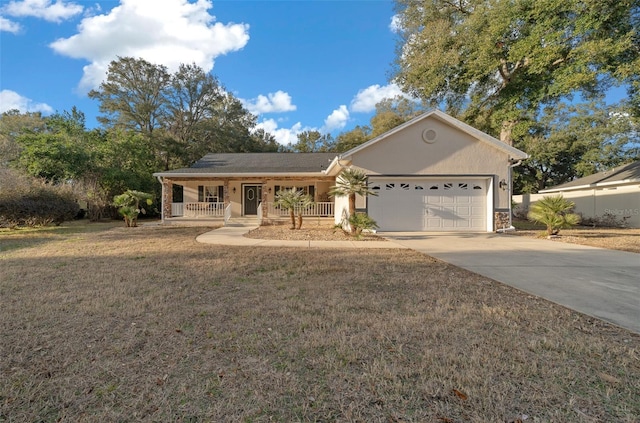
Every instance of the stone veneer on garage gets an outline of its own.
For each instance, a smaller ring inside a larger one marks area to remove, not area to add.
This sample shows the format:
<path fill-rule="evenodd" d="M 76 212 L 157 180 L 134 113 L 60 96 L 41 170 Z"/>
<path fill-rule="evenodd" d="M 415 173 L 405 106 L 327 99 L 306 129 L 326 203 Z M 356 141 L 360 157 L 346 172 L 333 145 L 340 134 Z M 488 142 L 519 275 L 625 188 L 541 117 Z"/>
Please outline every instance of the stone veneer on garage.
<path fill-rule="evenodd" d="M 496 230 L 510 227 L 509 211 L 496 211 L 494 214 L 494 230 Z"/>

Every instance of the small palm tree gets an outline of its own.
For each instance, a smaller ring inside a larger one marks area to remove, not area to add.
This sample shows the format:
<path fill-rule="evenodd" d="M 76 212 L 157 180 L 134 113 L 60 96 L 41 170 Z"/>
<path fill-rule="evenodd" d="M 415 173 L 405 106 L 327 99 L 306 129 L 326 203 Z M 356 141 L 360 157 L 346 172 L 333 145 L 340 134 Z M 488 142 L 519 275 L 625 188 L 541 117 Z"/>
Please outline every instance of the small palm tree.
<path fill-rule="evenodd" d="M 291 230 L 296 229 L 295 211 L 298 210 L 298 222 L 297 229 L 301 228 L 303 219 L 302 214 L 303 210 L 313 204 L 313 201 L 310 195 L 306 194 L 301 190 L 297 190 L 294 188 L 287 190 L 281 190 L 276 193 L 276 205 L 277 205 L 289 211 L 291 222 Z"/>
<path fill-rule="evenodd" d="M 354 234 L 357 238 L 360 236 L 363 230 L 372 230 L 378 228 L 377 222 L 365 213 L 355 213 L 350 216 L 348 220 L 351 228 L 352 228 L 352 232 L 355 231 Z"/>
<path fill-rule="evenodd" d="M 377 193 L 369 189 L 367 177 L 363 171 L 356 169 L 347 169 L 337 177 L 335 186 L 333 186 L 328 194 L 334 197 L 339 196 L 348 196 L 349 201 L 348 220 L 350 216 L 355 215 L 356 205 L 356 195 L 366 196 L 368 195 L 377 196 Z M 351 224 L 351 233 L 356 234 L 356 228 Z"/>
<path fill-rule="evenodd" d="M 127 227 L 136 227 L 138 215 L 141 213 L 145 214 L 146 210 L 140 206 L 141 203 L 145 203 L 149 206 L 153 204 L 153 195 L 151 194 L 133 190 L 127 190 L 125 193 L 115 196 L 113 204 L 118 207 L 118 211 L 123 217 Z"/>
<path fill-rule="evenodd" d="M 530 221 L 546 225 L 546 231 L 549 236 L 558 234 L 561 228 L 567 228 L 578 224 L 581 220 L 579 215 L 571 212 L 575 203 L 565 199 L 560 195 L 556 196 L 546 196 L 532 205 L 527 216 Z"/>

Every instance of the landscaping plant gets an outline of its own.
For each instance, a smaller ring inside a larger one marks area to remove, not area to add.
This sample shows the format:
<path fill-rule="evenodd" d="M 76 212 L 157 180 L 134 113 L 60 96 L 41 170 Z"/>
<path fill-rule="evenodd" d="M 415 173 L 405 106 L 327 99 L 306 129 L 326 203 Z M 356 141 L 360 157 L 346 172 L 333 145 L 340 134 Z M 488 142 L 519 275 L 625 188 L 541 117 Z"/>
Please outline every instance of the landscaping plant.
<path fill-rule="evenodd" d="M 79 207 L 69 186 L 65 184 L 56 184 L 48 183 L 42 179 L 30 177 L 12 169 L 0 169 L 0 227 L 7 227 L 14 228 L 20 226 L 44 226 L 53 223 L 59 226 L 62 222 L 72 220 L 78 213 Z"/>
<path fill-rule="evenodd" d="M 290 189 L 281 190 L 276 193 L 276 205 L 289 211 L 291 222 L 291 230 L 300 229 L 302 225 L 303 219 L 302 213 L 304 209 L 310 206 L 314 203 L 310 195 L 306 194 L 301 190 L 297 190 L 295 187 Z M 295 213 L 297 209 L 298 214 L 297 227 L 296 224 Z"/>
<path fill-rule="evenodd" d="M 360 236 L 363 230 L 371 231 L 378 228 L 377 222 L 365 213 L 357 212 L 351 215 L 350 214 L 348 221 L 351 228 L 352 232 L 355 236 Z"/>
<path fill-rule="evenodd" d="M 531 206 L 528 215 L 528 219 L 534 222 L 546 225 L 546 232 L 548 236 L 557 235 L 562 228 L 569 228 L 580 223 L 580 215 L 571 212 L 575 204 L 568 200 L 564 199 L 561 194 L 556 196 L 545 196 Z"/>
<path fill-rule="evenodd" d="M 127 190 L 125 193 L 115 196 L 113 204 L 118 207 L 118 211 L 123 217 L 127 227 L 137 227 L 137 219 L 140 213 L 146 214 L 146 210 L 140 206 L 141 203 L 145 203 L 150 207 L 153 203 L 153 195 L 151 194 L 133 190 Z"/>
<path fill-rule="evenodd" d="M 343 223 L 343 228 L 345 223 L 350 223 L 351 217 L 355 215 L 356 205 L 356 194 L 365 197 L 369 195 L 376 196 L 378 194 L 369 189 L 367 177 L 363 171 L 356 169 L 347 169 L 338 176 L 336 180 L 336 185 L 332 187 L 329 193 L 332 197 L 341 196 L 347 196 L 349 200 L 349 205 L 348 216 Z M 356 227 L 349 225 L 352 234 L 356 236 Z"/>

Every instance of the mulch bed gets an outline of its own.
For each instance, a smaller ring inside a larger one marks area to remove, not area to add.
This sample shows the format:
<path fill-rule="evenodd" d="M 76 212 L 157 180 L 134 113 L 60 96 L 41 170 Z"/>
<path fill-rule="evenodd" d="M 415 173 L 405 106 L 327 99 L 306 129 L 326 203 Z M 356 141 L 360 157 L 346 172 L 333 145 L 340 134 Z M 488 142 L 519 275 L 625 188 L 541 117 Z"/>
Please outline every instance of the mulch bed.
<path fill-rule="evenodd" d="M 274 224 L 261 226 L 244 235 L 245 237 L 259 239 L 286 240 L 294 240 L 335 241 L 386 241 L 385 239 L 374 234 L 365 234 L 355 237 L 334 226 L 333 224 L 323 223 L 310 223 L 308 224 L 303 222 L 302 228 L 298 230 L 291 230 L 289 224 Z"/>

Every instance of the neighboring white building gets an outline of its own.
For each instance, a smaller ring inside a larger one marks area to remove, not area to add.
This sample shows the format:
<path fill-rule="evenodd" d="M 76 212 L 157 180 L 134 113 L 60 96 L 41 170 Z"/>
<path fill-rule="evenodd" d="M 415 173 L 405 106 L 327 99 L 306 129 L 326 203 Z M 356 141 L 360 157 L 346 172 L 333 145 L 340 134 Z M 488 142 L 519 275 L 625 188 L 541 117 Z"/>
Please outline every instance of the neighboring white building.
<path fill-rule="evenodd" d="M 627 227 L 640 228 L 640 161 L 638 161 L 579 179 L 541 191 L 537 194 L 518 196 L 514 196 L 514 200 L 523 209 L 528 209 L 529 205 L 543 196 L 548 195 L 562 194 L 565 199 L 575 202 L 575 211 L 579 213 L 585 218 L 607 221 L 614 220 Z"/>

